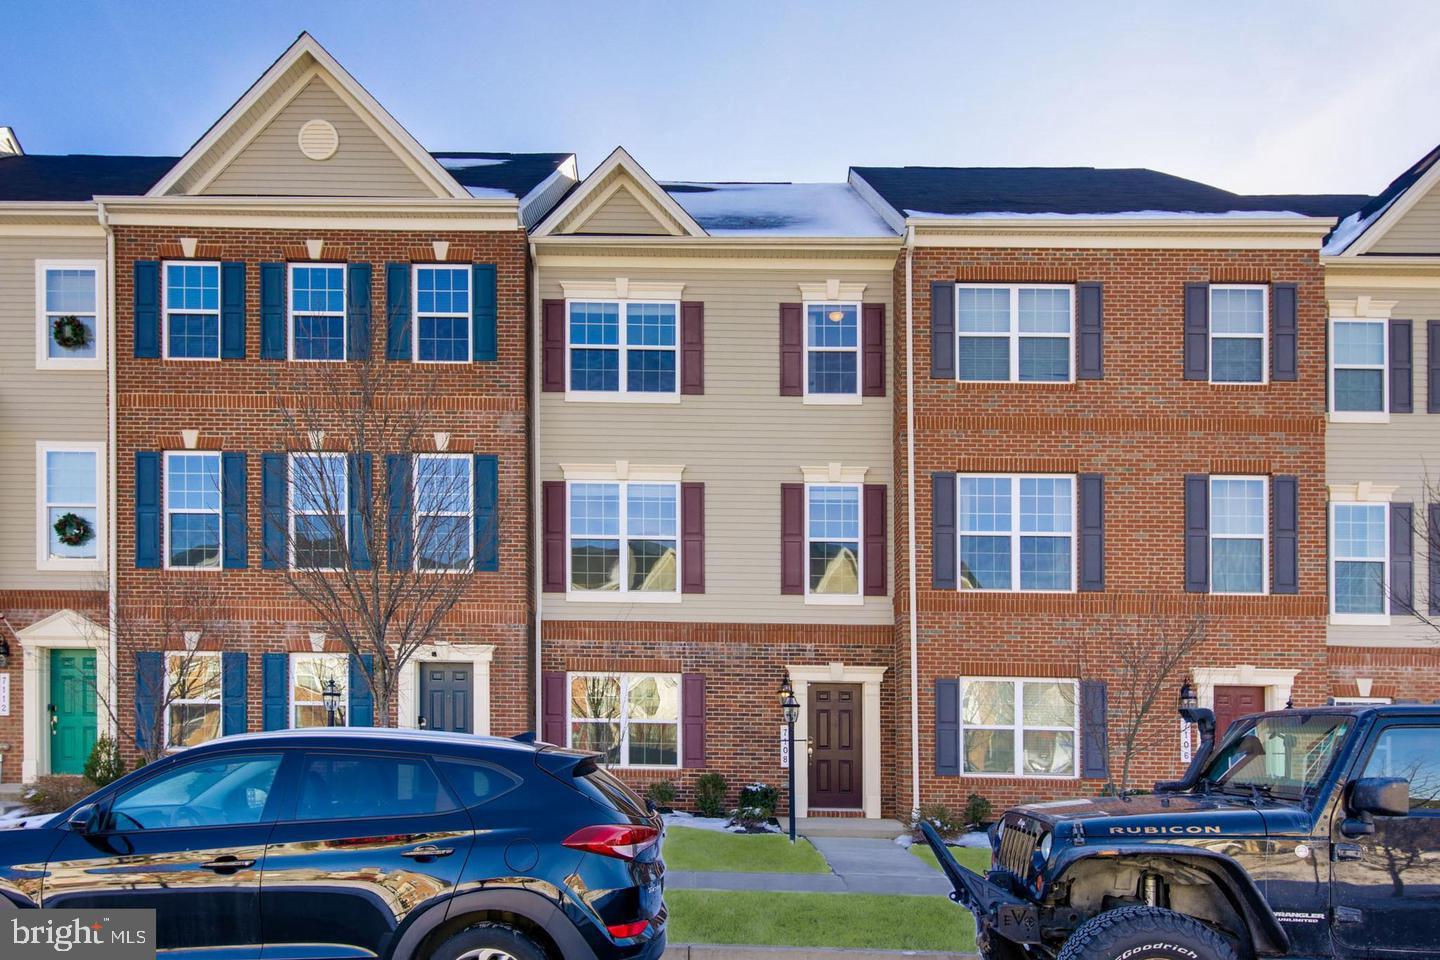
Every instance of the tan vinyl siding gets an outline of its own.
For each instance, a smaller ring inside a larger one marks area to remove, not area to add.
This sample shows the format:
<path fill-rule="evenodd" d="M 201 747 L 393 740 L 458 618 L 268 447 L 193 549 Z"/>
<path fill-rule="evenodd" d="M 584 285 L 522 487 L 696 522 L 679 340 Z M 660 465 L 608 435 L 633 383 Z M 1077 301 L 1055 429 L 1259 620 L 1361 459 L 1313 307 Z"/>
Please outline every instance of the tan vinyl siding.
<path fill-rule="evenodd" d="M 1368 252 L 1369 254 L 1440 253 L 1440 190 L 1433 190 L 1419 199 L 1413 207 L 1402 216 Z"/>
<path fill-rule="evenodd" d="M 871 397 L 856 405 L 805 405 L 802 398 L 779 396 L 778 304 L 801 300 L 798 283 L 824 282 L 829 276 L 865 283 L 864 301 L 886 304 L 887 331 L 893 329 L 890 263 L 877 261 L 875 270 L 719 269 L 717 261 L 695 258 L 683 267 L 541 268 L 540 297 L 562 299 L 561 281 L 612 280 L 684 282 L 682 300 L 705 303 L 705 394 L 662 404 L 568 402 L 560 392 L 539 394 L 539 461 L 542 480 L 563 480 L 562 463 L 684 464 L 683 480 L 706 483 L 706 593 L 685 595 L 680 603 L 576 602 L 556 593 L 543 595 L 546 620 L 637 620 L 778 623 L 891 623 L 893 618 L 890 598 L 868 597 L 862 605 L 830 606 L 805 603 L 805 597 L 780 594 L 780 483 L 803 481 L 801 467 L 831 464 L 867 467 L 866 482 L 887 484 L 893 498 L 891 397 Z M 887 512 L 892 546 L 896 519 L 893 499 Z M 893 570 L 887 581 L 894 594 Z"/>
<path fill-rule="evenodd" d="M 0 536 L 0 589 L 93 589 L 102 582 L 100 573 L 36 570 L 37 441 L 102 442 L 106 439 L 106 373 L 102 370 L 41 370 L 36 368 L 37 309 L 36 260 L 105 260 L 105 245 L 103 239 L 0 236 Z"/>
<path fill-rule="evenodd" d="M 313 78 L 202 192 L 207 195 L 433 197 L 434 193 L 399 157 L 338 95 L 322 77 Z M 314 161 L 301 154 L 297 136 L 302 125 L 313 119 L 328 120 L 340 136 L 338 151 L 329 160 Z"/>
<path fill-rule="evenodd" d="M 1327 478 L 1332 485 L 1363 481 L 1397 486 L 1392 501 L 1413 503 L 1417 522 L 1414 598 L 1422 612 L 1428 602 L 1427 546 L 1423 536 L 1427 482 L 1432 492 L 1440 490 L 1440 414 L 1427 414 L 1427 321 L 1440 319 L 1440 288 L 1432 290 L 1397 289 L 1378 286 L 1372 289 L 1332 288 L 1328 294 L 1335 299 L 1351 299 L 1364 294 L 1379 300 L 1397 300 L 1392 316 L 1412 319 L 1414 414 L 1392 414 L 1388 424 L 1330 423 L 1327 428 Z M 1420 643 L 1426 645 L 1440 644 L 1440 632 L 1419 622 L 1416 618 L 1396 615 L 1389 626 L 1329 625 L 1328 636 L 1330 644 L 1353 645 Z"/>
<path fill-rule="evenodd" d="M 640 202 L 628 186 L 621 186 L 575 229 L 574 233 L 585 234 L 654 235 L 665 235 L 668 231 Z"/>

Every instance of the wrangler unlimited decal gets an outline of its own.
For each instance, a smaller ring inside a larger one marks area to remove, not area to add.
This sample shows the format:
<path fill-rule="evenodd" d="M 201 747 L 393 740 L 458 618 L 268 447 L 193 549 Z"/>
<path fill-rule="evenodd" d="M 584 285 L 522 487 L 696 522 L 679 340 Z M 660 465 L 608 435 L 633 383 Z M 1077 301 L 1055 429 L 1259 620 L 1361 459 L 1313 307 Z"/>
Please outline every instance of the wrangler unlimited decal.
<path fill-rule="evenodd" d="M 1148 826 L 1110 826 L 1107 831 L 1111 835 L 1190 835 L 1219 834 L 1223 832 L 1221 827 L 1216 825 L 1182 825 L 1160 826 L 1146 825 Z"/>

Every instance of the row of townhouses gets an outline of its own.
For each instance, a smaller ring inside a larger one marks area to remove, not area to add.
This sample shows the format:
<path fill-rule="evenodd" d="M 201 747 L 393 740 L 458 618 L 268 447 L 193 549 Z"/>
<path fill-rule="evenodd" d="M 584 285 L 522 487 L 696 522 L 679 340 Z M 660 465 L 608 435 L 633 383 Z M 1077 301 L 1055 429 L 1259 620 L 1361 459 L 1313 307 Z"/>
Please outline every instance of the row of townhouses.
<path fill-rule="evenodd" d="M 1425 474 L 1440 439 L 1440 169 L 1432 152 L 1377 196 L 1245 196 L 1144 169 L 855 167 L 837 184 L 657 182 L 622 148 L 580 180 L 574 155 L 427 151 L 311 37 L 303 34 L 182 157 L 35 155 L 0 127 L 0 635 L 0 783 L 80 770 L 97 735 L 121 730 L 130 757 L 152 736 L 175 748 L 221 734 L 315 724 L 380 722 L 542 739 L 601 751 L 636 787 L 667 778 L 687 797 L 698 775 L 719 771 L 733 784 L 783 781 L 779 684 L 788 675 L 800 704 L 797 804 L 802 813 L 879 817 L 979 793 L 998 803 L 1146 782 L 1183 764 L 1170 703 L 1183 680 L 1220 716 L 1331 700 L 1439 698 L 1432 618 L 1440 607 L 1440 516 Z M 301 552 L 325 551 L 387 572 L 448 560 L 393 543 L 362 558 L 354 505 L 374 496 L 403 527 L 416 511 L 458 532 L 475 574 L 398 679 L 393 717 L 377 717 L 364 662 L 323 629 L 286 574 Z M 319 375 L 348 366 L 391 371 L 382 405 L 432 411 L 402 447 L 360 456 L 341 422 L 297 430 Z M 1172 648 L 1180 660 L 1136 750 L 1127 751 L 1140 662 Z M 320 470 L 352 505 L 348 526 L 293 490 L 302 471 Z M 456 477 L 458 496 L 410 496 L 416 472 Z M 207 630 L 176 629 L 175 605 L 205 610 Z M 184 671 L 183 695 L 156 700 Z"/>

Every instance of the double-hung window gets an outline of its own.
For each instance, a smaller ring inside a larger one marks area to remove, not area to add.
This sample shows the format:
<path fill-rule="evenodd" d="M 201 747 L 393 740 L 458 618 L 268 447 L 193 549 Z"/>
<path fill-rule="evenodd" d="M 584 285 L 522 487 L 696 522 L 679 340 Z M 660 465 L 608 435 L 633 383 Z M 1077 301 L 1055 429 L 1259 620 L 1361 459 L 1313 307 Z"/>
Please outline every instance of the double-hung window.
<path fill-rule="evenodd" d="M 164 741 L 168 748 L 175 749 L 194 746 L 221 736 L 222 700 L 221 654 L 213 652 L 192 651 L 166 653 L 168 694 L 165 718 Z"/>
<path fill-rule="evenodd" d="M 815 601 L 861 597 L 862 528 L 861 487 L 857 484 L 814 484 L 806 484 L 806 522 L 807 598 Z"/>
<path fill-rule="evenodd" d="M 804 307 L 806 367 L 805 394 L 812 397 L 859 397 L 860 331 L 860 303 L 806 303 Z"/>
<path fill-rule="evenodd" d="M 1332 412 L 1345 414 L 1382 414 L 1387 411 L 1388 379 L 1387 321 L 1380 319 L 1336 319 L 1331 321 L 1331 342 L 1332 346 L 1330 395 Z"/>
<path fill-rule="evenodd" d="M 958 479 L 959 586 L 963 590 L 1008 591 L 1071 591 L 1075 582 L 1075 478 L 1071 476 L 1029 475 L 961 475 Z"/>
<path fill-rule="evenodd" d="M 344 454 L 311 452 L 290 455 L 290 481 L 289 538 L 291 546 L 291 567 L 297 569 L 339 569 L 344 567 L 348 537 L 348 514 L 349 500 L 347 462 Z"/>
<path fill-rule="evenodd" d="M 418 569 L 433 571 L 460 571 L 469 569 L 474 553 L 473 501 L 474 497 L 473 460 L 469 455 L 441 454 L 425 454 L 417 457 L 414 487 L 414 552 Z"/>
<path fill-rule="evenodd" d="M 573 482 L 569 483 L 569 589 L 572 594 L 581 594 L 598 599 L 630 594 L 657 597 L 678 596 L 679 568 L 678 506 L 679 484 L 672 482 Z"/>
<path fill-rule="evenodd" d="M 102 367 L 104 329 L 102 324 L 104 300 L 101 293 L 102 264 L 90 261 L 38 261 L 36 265 L 37 299 L 37 367 L 47 369 L 98 369 Z"/>
<path fill-rule="evenodd" d="M 349 659 L 345 654 L 291 654 L 291 728 L 348 726 Z M 325 695 L 330 690 L 339 695 L 333 718 L 325 704 Z"/>
<path fill-rule="evenodd" d="M 221 458 L 219 453 L 199 452 L 174 452 L 165 454 L 165 512 L 166 566 L 172 568 L 201 568 L 218 569 L 221 564 L 222 525 L 221 518 Z"/>
<path fill-rule="evenodd" d="M 1073 380 L 1074 290 L 1071 286 L 1033 285 L 958 284 L 956 293 L 957 375 L 960 381 L 999 382 L 1067 382 Z"/>
<path fill-rule="evenodd" d="M 571 394 L 609 394 L 651 396 L 678 396 L 678 301 L 615 301 L 569 301 L 567 305 L 568 327 L 568 383 Z"/>
<path fill-rule="evenodd" d="M 622 766 L 650 766 L 675 767 L 679 765 L 680 677 L 672 674 L 605 674 L 578 673 L 570 675 L 569 712 L 570 747 L 603 754 L 606 763 Z"/>
<path fill-rule="evenodd" d="M 454 266 L 418 264 L 413 267 L 414 275 L 412 286 L 414 293 L 413 356 L 421 362 L 469 362 L 471 355 L 472 304 L 471 291 L 471 269 L 467 266 Z"/>
<path fill-rule="evenodd" d="M 45 443 L 37 444 L 38 474 L 38 496 L 37 566 L 42 569 L 99 569 L 102 539 L 101 494 L 103 444 Z"/>
<path fill-rule="evenodd" d="M 1268 287 L 1261 285 L 1210 285 L 1209 292 L 1210 377 L 1212 382 L 1239 383 L 1265 383 L 1267 379 L 1267 361 Z"/>
<path fill-rule="evenodd" d="M 1078 769 L 1076 759 L 1078 719 L 1076 681 L 1065 679 L 1017 679 L 965 678 L 961 680 L 960 749 L 964 774 L 1034 777 L 1075 777 Z"/>
<path fill-rule="evenodd" d="M 289 270 L 290 355 L 293 360 L 340 361 L 346 359 L 346 269 L 344 264 L 291 264 Z"/>
<path fill-rule="evenodd" d="M 1389 503 L 1340 502 L 1331 504 L 1331 567 L 1332 613 L 1336 618 L 1356 622 L 1384 622 L 1386 618 L 1386 600 L 1390 578 L 1388 549 Z"/>
<path fill-rule="evenodd" d="M 1210 555 L 1212 592 L 1234 594 L 1262 594 L 1268 591 L 1268 533 L 1269 529 L 1267 480 L 1263 477 L 1241 477 L 1211 476 L 1210 481 Z"/>
<path fill-rule="evenodd" d="M 218 359 L 220 334 L 220 264 L 216 262 L 200 262 L 185 261 L 164 263 L 163 303 L 165 335 L 165 356 L 169 359 Z"/>

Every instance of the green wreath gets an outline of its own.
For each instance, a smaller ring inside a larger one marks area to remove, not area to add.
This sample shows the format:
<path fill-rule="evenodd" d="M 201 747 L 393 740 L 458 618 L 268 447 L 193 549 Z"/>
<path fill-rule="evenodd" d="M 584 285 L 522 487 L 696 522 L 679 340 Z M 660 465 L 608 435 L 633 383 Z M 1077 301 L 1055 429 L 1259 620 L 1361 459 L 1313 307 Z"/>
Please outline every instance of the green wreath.
<path fill-rule="evenodd" d="M 93 526 L 88 520 L 72 512 L 60 516 L 52 526 L 61 543 L 73 547 L 79 546 L 91 540 L 95 535 Z"/>
<path fill-rule="evenodd" d="M 86 347 L 90 341 L 90 332 L 77 316 L 67 315 L 56 318 L 52 325 L 52 334 L 56 344 L 65 349 L 78 349 Z"/>

